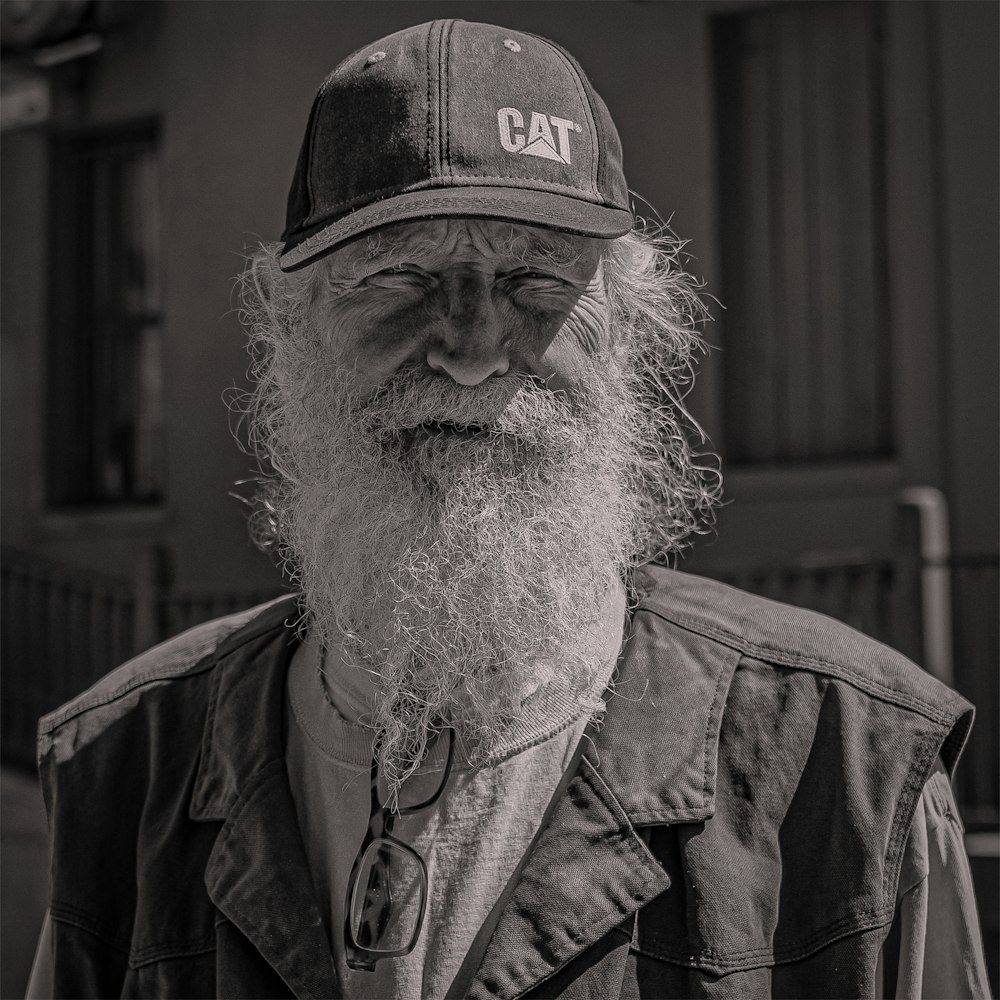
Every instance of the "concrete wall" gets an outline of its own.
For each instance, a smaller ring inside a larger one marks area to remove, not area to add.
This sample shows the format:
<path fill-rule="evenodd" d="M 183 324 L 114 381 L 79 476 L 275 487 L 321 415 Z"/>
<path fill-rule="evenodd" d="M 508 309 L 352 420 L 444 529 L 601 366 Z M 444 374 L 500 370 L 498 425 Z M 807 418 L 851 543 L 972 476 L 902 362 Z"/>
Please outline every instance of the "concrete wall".
<path fill-rule="evenodd" d="M 693 266 L 717 295 L 710 16 L 736 3 L 520 3 L 216 2 L 144 4 L 142 17 L 87 62 L 86 120 L 95 124 L 158 115 L 162 121 L 166 399 L 168 423 L 168 502 L 162 513 L 55 518 L 42 511 L 41 431 L 43 427 L 45 310 L 48 282 L 43 241 L 45 152 L 39 131 L 5 134 L 3 149 L 4 542 L 121 573 L 147 572 L 137 557 L 158 542 L 168 546 L 180 588 L 208 589 L 260 585 L 275 579 L 270 565 L 247 543 L 240 507 L 225 494 L 251 466 L 232 444 L 222 392 L 241 381 L 247 364 L 231 286 L 245 249 L 261 239 L 276 239 L 282 227 L 285 195 L 315 88 L 340 57 L 374 38 L 422 20 L 445 15 L 492 21 L 556 38 L 577 56 L 612 110 L 623 138 L 629 180 L 690 242 Z M 946 304 L 941 317 L 946 371 L 950 492 L 960 545 L 976 550 L 996 549 L 995 486 L 996 473 L 996 7 L 987 4 L 941 3 L 933 8 L 939 29 L 930 58 L 940 92 L 942 220 L 941 276 Z M 711 431 L 715 426 L 718 357 L 708 363 L 694 405 Z"/>

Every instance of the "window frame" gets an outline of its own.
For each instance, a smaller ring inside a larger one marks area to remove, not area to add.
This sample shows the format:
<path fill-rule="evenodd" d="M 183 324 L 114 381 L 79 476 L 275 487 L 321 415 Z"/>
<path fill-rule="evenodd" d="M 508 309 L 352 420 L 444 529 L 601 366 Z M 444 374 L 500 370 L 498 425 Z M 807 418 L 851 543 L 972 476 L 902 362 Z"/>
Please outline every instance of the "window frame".
<path fill-rule="evenodd" d="M 166 422 L 161 420 L 161 441 L 155 459 L 158 470 L 154 489 L 142 494 L 133 488 L 115 498 L 102 489 L 82 452 L 89 454 L 95 435 L 93 408 L 86 395 L 96 388 L 80 379 L 80 372 L 90 372 L 91 361 L 81 324 L 95 313 L 89 289 L 91 253 L 97 239 L 84 190 L 86 183 L 82 163 L 85 156 L 130 145 L 151 145 L 159 161 L 161 126 L 159 117 L 146 117 L 106 125 L 52 129 L 49 134 L 49 180 L 48 257 L 50 277 L 48 301 L 48 333 L 46 345 L 44 507 L 47 518 L 87 514 L 100 516 L 138 513 L 143 520 L 162 511 L 166 501 Z M 159 330 L 160 370 L 162 374 L 164 304 L 161 298 L 155 311 L 123 317 L 129 324 L 157 326 Z M 159 283 L 162 269 L 162 240 L 158 240 L 153 266 Z M 158 178 L 155 200 L 162 207 L 162 189 Z M 135 459 L 139 452 L 133 439 L 130 456 Z M 83 424 L 88 428 L 74 435 L 74 430 Z M 80 478 L 86 486 L 73 488 Z M 138 360 L 130 368 L 138 373 Z M 155 223 L 163 219 L 161 210 Z"/>

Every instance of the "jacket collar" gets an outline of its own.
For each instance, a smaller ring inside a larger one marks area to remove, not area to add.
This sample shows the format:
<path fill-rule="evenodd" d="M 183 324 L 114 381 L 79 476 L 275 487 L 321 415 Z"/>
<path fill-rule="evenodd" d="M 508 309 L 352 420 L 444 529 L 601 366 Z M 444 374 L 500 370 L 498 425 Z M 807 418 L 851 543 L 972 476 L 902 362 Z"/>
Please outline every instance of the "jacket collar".
<path fill-rule="evenodd" d="M 674 627 L 657 613 L 655 602 L 642 602 L 627 623 L 623 651 L 605 713 L 589 757 L 633 825 L 704 821 L 713 815 L 722 711 L 740 653 L 720 643 L 708 642 L 696 632 Z"/>
<path fill-rule="evenodd" d="M 643 602 L 626 624 L 626 637 L 608 706 L 576 773 L 537 839 L 502 911 L 467 995 L 516 998 L 627 921 L 636 910 L 668 887 L 671 881 L 647 848 L 635 827 L 670 822 L 701 822 L 713 815 L 718 745 L 723 706 L 739 653 L 681 628 L 668 627 L 653 602 Z M 298 996 L 338 996 L 335 972 L 311 887 L 284 766 L 285 676 L 298 640 L 292 627 L 299 616 L 293 598 L 271 604 L 220 645 L 190 813 L 192 819 L 226 821 L 205 876 L 214 902 L 252 940 Z M 278 911 L 297 916 L 275 925 L 265 914 Z"/>
<path fill-rule="evenodd" d="M 667 627 L 653 600 L 641 603 L 625 625 L 625 642 L 604 716 L 587 756 L 633 825 L 702 821 L 713 816 L 718 745 L 723 706 L 740 653 L 722 644 L 706 642 L 698 633 Z M 190 815 L 195 820 L 225 820 L 244 789 L 267 763 L 284 757 L 285 672 L 299 640 L 293 628 L 299 616 L 294 597 L 267 605 L 257 617 L 222 643 L 217 651 L 212 690 Z"/>
<path fill-rule="evenodd" d="M 223 641 L 216 651 L 211 692 L 201 749 L 201 756 L 190 808 L 190 818 L 197 820 L 226 820 L 244 791 L 267 765 L 285 756 L 284 705 L 287 667 L 299 641 L 294 627 L 299 617 L 295 597 L 288 597 L 266 605 L 253 620 Z"/>

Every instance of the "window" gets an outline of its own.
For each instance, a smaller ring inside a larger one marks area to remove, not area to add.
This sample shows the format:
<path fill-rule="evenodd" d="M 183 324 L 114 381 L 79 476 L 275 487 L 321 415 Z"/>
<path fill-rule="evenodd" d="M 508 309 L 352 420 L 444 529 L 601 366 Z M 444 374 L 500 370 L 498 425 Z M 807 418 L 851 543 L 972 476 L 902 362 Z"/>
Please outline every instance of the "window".
<path fill-rule="evenodd" d="M 726 459 L 743 464 L 889 457 L 892 452 L 890 348 L 887 296 L 883 102 L 882 9 L 879 4 L 786 4 L 719 17 L 715 23 L 715 67 L 719 120 L 720 208 L 724 317 L 724 426 Z"/>
<path fill-rule="evenodd" d="M 113 130 L 59 137 L 53 139 L 50 290 L 51 321 L 48 399 L 48 500 L 52 507 L 154 504 L 163 499 L 164 433 L 162 390 L 158 129 L 149 122 Z"/>

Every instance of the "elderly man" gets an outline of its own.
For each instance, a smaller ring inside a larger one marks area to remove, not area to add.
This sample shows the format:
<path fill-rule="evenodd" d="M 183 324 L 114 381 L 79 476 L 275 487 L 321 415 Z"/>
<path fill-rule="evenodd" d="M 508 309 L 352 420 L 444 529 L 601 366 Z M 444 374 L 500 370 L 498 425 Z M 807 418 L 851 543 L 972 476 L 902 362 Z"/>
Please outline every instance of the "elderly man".
<path fill-rule="evenodd" d="M 39 996 L 423 997 L 958 996 L 986 993 L 979 933 L 949 780 L 972 718 L 968 704 L 896 654 L 835 622 L 654 565 L 706 522 L 717 478 L 689 449 L 680 399 L 697 339 L 698 301 L 668 239 L 634 228 L 614 123 L 578 65 L 559 47 L 531 34 L 461 21 L 433 21 L 359 49 L 331 73 L 315 99 L 291 190 L 284 243 L 255 255 L 243 283 L 259 384 L 249 409 L 255 444 L 272 469 L 256 528 L 273 534 L 302 595 L 195 629 L 131 662 L 40 724 L 40 761 L 53 835 L 52 899 L 32 986 Z"/>

